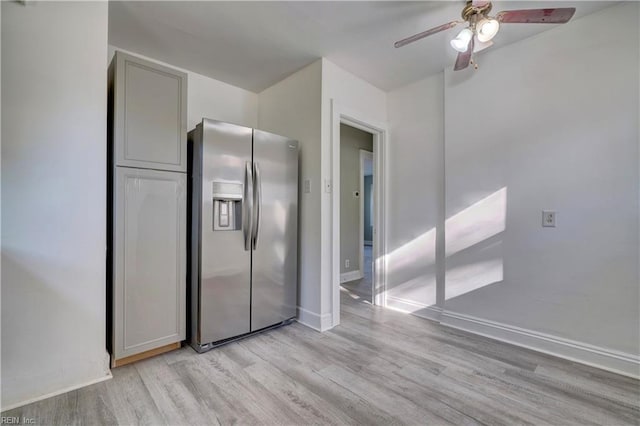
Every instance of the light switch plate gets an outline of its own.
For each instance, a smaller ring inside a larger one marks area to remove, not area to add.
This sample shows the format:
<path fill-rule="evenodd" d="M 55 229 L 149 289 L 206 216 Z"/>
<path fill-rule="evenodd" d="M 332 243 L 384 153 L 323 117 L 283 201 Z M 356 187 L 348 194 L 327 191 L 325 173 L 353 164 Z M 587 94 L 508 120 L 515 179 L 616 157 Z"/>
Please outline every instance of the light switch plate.
<path fill-rule="evenodd" d="M 310 179 L 304 179 L 303 189 L 304 193 L 311 193 L 311 183 Z"/>
<path fill-rule="evenodd" d="M 332 191 L 332 184 L 331 179 L 325 179 L 324 185 L 325 187 L 325 192 L 327 193 L 331 193 Z"/>
<path fill-rule="evenodd" d="M 556 211 L 550 210 L 543 210 L 542 213 L 542 226 L 545 227 L 556 227 Z"/>

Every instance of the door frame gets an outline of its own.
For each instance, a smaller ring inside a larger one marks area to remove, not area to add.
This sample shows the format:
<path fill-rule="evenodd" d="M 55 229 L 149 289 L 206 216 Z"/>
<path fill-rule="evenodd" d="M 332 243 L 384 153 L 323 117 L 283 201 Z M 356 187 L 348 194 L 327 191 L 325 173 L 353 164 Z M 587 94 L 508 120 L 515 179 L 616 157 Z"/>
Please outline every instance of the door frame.
<path fill-rule="evenodd" d="M 331 315 L 333 328 L 340 324 L 340 124 L 345 124 L 372 134 L 373 140 L 374 162 L 373 166 L 374 176 L 374 191 L 373 195 L 374 211 L 373 262 L 374 267 L 373 282 L 373 288 L 374 292 L 373 303 L 379 306 L 386 306 L 386 273 L 387 269 L 386 225 L 386 178 L 388 139 L 388 124 L 369 118 L 366 114 L 348 108 L 331 99 L 331 181 L 334 182 L 331 195 L 331 275 Z"/>
<path fill-rule="evenodd" d="M 365 272 L 364 267 L 364 245 L 365 241 L 364 236 L 364 228 L 365 224 L 364 217 L 364 211 L 365 207 L 364 203 L 366 190 L 364 186 L 364 181 L 365 161 L 367 160 L 374 161 L 374 152 L 359 149 L 359 189 L 360 193 L 359 200 L 359 228 L 360 226 L 359 235 L 359 268 L 360 276 L 363 277 Z M 372 233 L 372 250 L 374 249 L 373 245 L 374 243 Z M 374 174 L 372 178 L 376 178 Z M 372 295 L 374 294 L 372 287 Z M 374 300 L 370 301 L 374 304 Z M 375 185 L 373 185 L 374 189 L 375 191 Z M 373 218 L 375 222 L 375 216 Z M 372 282 L 373 287 L 374 282 Z M 375 232 L 375 225 L 374 230 Z"/>

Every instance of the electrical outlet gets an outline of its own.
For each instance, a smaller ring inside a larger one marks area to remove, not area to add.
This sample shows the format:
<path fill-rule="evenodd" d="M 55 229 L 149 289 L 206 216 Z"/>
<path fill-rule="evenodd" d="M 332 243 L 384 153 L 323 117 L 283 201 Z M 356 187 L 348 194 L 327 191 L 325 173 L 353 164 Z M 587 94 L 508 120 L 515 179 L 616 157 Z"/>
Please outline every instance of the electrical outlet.
<path fill-rule="evenodd" d="M 350 266 L 350 259 L 346 259 L 345 262 L 345 268 L 349 268 Z"/>
<path fill-rule="evenodd" d="M 545 227 L 556 227 L 556 212 L 551 210 L 543 210 L 542 213 L 542 226 Z"/>

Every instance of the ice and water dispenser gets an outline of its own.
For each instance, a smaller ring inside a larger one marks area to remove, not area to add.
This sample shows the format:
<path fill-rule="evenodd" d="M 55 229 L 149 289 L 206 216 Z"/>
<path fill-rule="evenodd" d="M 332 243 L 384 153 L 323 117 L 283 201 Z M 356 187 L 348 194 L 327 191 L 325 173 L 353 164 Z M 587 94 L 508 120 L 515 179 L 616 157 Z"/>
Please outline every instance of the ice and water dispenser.
<path fill-rule="evenodd" d="M 243 185 L 238 183 L 218 182 L 212 182 L 213 213 L 213 231 L 233 231 L 242 229 L 242 211 Z"/>

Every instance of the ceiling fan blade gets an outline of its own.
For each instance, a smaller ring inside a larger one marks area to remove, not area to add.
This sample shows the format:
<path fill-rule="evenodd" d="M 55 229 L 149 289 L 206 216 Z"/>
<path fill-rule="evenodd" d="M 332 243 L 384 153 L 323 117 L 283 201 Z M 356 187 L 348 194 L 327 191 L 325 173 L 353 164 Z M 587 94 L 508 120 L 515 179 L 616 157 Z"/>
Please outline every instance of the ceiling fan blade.
<path fill-rule="evenodd" d="M 502 23 L 542 23 L 559 24 L 568 22 L 573 16 L 575 12 L 576 8 L 551 8 L 549 9 L 541 9 L 519 10 L 501 11 L 496 15 L 496 19 Z"/>
<path fill-rule="evenodd" d="M 395 48 L 398 48 L 426 37 L 437 33 L 451 28 L 457 25 L 460 21 L 453 21 L 448 23 L 425 31 L 399 41 L 394 44 Z"/>
<path fill-rule="evenodd" d="M 474 48 L 474 38 L 476 37 L 471 37 L 468 44 L 466 52 L 460 52 L 457 57 L 454 68 L 454 72 L 460 70 L 467 68 L 471 60 L 471 58 Z"/>

